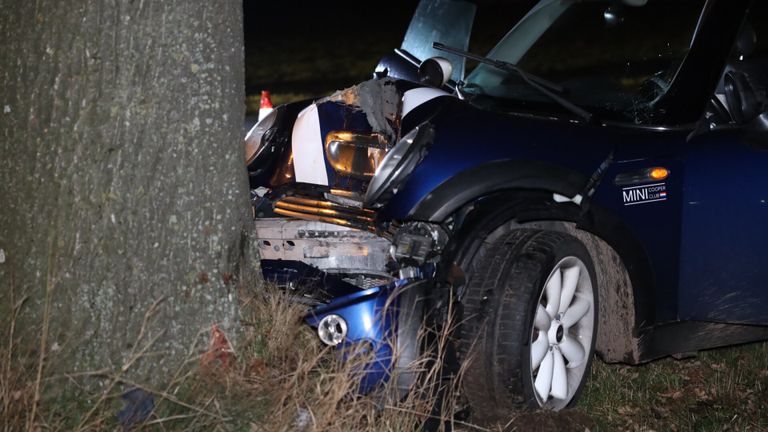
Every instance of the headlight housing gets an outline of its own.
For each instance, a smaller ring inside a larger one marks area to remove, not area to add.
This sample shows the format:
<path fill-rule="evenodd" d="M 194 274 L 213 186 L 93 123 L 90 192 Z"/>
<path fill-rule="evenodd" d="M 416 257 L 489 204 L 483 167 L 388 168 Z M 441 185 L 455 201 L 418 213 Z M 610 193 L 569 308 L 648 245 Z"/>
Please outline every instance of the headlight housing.
<path fill-rule="evenodd" d="M 346 131 L 333 131 L 326 134 L 325 149 L 326 156 L 332 167 L 341 174 L 366 179 L 373 177 L 376 170 L 380 163 L 384 158 L 389 146 L 387 140 L 383 135 L 375 133 L 369 134 L 363 134 Z"/>
<path fill-rule="evenodd" d="M 246 166 L 250 165 L 256 157 L 263 144 L 263 139 L 265 135 L 274 125 L 278 115 L 278 109 L 275 109 L 256 124 L 247 134 L 245 138 L 245 158 Z"/>
<path fill-rule="evenodd" d="M 427 150 L 427 144 L 432 142 L 434 137 L 434 127 L 427 122 L 418 126 L 408 133 L 388 152 L 379 165 L 368 187 L 364 201 L 366 206 L 373 207 L 381 206 L 385 193 L 396 193 L 398 188 L 423 158 Z"/>

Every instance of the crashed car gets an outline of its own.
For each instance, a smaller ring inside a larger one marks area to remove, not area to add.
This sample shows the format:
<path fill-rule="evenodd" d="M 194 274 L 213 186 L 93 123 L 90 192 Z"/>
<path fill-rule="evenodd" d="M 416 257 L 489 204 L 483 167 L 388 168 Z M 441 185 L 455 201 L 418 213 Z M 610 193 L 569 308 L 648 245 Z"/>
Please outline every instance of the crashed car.
<path fill-rule="evenodd" d="M 463 389 L 474 419 L 500 419 L 513 408 L 561 409 L 574 403 L 587 378 L 594 352 L 607 362 L 641 363 L 661 357 L 768 338 L 768 97 L 768 18 L 766 2 L 742 0 L 540 0 L 484 57 L 466 51 L 476 5 L 467 2 L 437 0 L 420 3 L 401 47 L 381 60 L 372 79 L 326 97 L 279 106 L 247 134 L 246 151 L 262 270 L 266 278 L 290 291 L 309 308 L 306 320 L 328 345 L 365 344 L 374 356 L 359 391 L 368 392 L 395 376 L 404 390 L 417 379 L 415 373 L 399 373 L 425 349 L 416 340 L 423 323 L 457 322 L 451 334 L 457 362 L 463 364 Z M 467 59 L 476 66 L 465 74 Z"/>

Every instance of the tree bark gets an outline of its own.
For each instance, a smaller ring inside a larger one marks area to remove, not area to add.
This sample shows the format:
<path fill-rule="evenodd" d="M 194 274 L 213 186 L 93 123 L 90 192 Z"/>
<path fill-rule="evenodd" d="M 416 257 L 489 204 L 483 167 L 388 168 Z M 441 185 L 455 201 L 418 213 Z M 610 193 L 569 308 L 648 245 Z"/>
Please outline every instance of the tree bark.
<path fill-rule="evenodd" d="M 246 260 L 250 217 L 247 178 L 242 147 L 244 106 L 242 3 L 237 0 L 38 0 L 34 1 L 0 0 L 0 84 L 0 288 L 0 312 L 7 318 L 13 302 L 28 296 L 16 325 L 18 337 L 36 360 L 43 359 L 42 375 L 106 369 L 118 372 L 128 364 L 126 376 L 152 385 L 167 382 L 196 342 L 195 354 L 206 347 L 214 323 L 229 336 L 238 329 L 237 287 L 248 280 Z"/>

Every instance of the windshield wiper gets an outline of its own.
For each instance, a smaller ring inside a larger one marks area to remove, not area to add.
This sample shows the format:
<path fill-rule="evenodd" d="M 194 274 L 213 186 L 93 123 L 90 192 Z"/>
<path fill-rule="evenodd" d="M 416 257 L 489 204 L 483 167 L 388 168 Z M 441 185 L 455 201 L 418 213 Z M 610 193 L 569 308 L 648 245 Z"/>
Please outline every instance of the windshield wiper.
<path fill-rule="evenodd" d="M 438 42 L 433 42 L 433 48 L 437 50 L 443 51 L 457 55 L 486 64 L 490 65 L 504 71 L 515 73 L 526 83 L 573 113 L 583 118 L 589 123 L 592 119 L 593 115 L 589 112 L 571 102 L 556 93 L 564 93 L 564 88 L 543 78 L 528 73 L 512 63 L 480 56 L 457 48 L 447 46 Z"/>

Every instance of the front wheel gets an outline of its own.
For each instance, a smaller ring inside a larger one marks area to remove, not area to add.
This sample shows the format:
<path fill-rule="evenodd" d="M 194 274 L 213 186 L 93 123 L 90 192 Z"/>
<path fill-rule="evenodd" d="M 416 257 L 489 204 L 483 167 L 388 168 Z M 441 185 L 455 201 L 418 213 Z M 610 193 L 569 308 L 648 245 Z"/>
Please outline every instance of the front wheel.
<path fill-rule="evenodd" d="M 597 288 L 594 268 L 590 255 L 582 243 L 574 237 L 561 232 L 517 229 L 497 236 L 490 235 L 466 266 L 467 281 L 462 299 L 463 311 L 460 346 L 463 358 L 468 362 L 463 380 L 465 393 L 470 403 L 475 420 L 489 422 L 506 419 L 512 410 L 526 408 L 562 409 L 572 403 L 580 392 L 587 377 L 591 363 L 597 326 Z"/>

